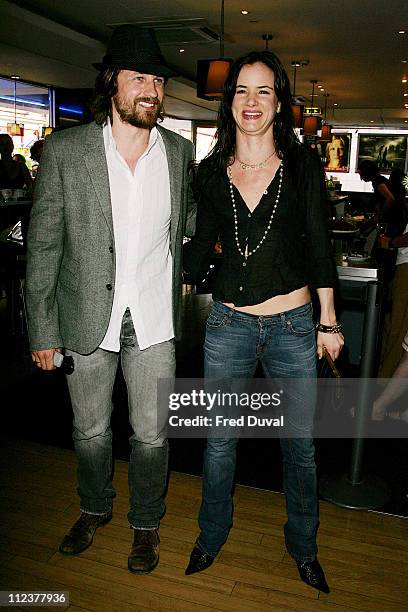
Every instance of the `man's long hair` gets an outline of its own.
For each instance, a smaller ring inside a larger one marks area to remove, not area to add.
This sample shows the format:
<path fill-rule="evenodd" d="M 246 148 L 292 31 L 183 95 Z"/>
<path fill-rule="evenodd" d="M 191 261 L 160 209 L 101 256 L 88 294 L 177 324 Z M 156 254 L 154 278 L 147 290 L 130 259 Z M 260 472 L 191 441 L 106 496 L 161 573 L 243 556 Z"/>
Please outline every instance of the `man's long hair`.
<path fill-rule="evenodd" d="M 276 96 L 281 105 L 280 112 L 275 115 L 273 126 L 273 133 L 278 157 L 282 159 L 291 145 L 298 142 L 293 129 L 294 125 L 292 109 L 292 100 L 289 79 L 278 57 L 270 51 L 254 51 L 237 59 L 232 65 L 224 87 L 223 96 L 218 114 L 217 125 L 216 142 L 212 150 L 205 159 L 205 163 L 214 169 L 225 169 L 235 152 L 236 142 L 236 125 L 232 112 L 232 103 L 235 95 L 238 76 L 243 66 L 261 62 L 273 71 L 275 79 L 274 87 Z"/>
<path fill-rule="evenodd" d="M 106 125 L 108 117 L 112 123 L 112 98 L 117 92 L 117 79 L 120 69 L 116 68 L 106 68 L 99 73 L 96 79 L 94 92 L 91 104 L 91 109 L 93 113 L 94 119 L 97 124 L 102 126 Z"/>
<path fill-rule="evenodd" d="M 106 68 L 99 73 L 96 79 L 93 96 L 90 105 L 94 120 L 98 125 L 105 126 L 109 117 L 111 124 L 112 122 L 112 99 L 116 94 L 118 90 L 117 80 L 121 68 Z M 158 121 L 163 121 L 164 117 L 164 113 L 162 109 L 158 116 Z M 166 84 L 168 79 L 165 78 L 164 83 Z"/>

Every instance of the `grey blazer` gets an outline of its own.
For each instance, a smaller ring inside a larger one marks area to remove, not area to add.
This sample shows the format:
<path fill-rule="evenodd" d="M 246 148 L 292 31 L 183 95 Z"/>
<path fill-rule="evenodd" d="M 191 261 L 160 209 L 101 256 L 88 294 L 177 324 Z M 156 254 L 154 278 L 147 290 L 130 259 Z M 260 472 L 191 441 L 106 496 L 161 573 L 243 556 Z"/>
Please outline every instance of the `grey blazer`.
<path fill-rule="evenodd" d="M 94 123 L 54 133 L 47 139 L 36 184 L 27 242 L 28 247 L 26 287 L 26 298 L 31 351 L 63 346 L 81 354 L 89 354 L 99 346 L 106 332 L 109 323 L 115 285 L 115 249 L 108 172 L 105 154 L 102 128 Z M 195 210 L 187 168 L 193 153 L 192 144 L 177 134 L 158 126 L 165 145 L 169 169 L 171 198 L 170 246 L 173 258 L 173 319 L 176 338 L 180 335 L 181 313 L 182 251 L 183 235 L 193 235 L 195 219 Z"/>

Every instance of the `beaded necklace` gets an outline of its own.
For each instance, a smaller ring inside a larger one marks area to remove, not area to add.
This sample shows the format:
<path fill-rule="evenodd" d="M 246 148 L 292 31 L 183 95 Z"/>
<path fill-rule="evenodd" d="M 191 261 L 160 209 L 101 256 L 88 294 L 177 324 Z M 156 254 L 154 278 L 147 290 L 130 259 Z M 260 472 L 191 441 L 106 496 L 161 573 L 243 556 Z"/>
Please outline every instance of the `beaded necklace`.
<path fill-rule="evenodd" d="M 271 157 L 275 155 L 277 151 L 273 151 L 264 161 L 254 164 L 247 163 L 242 161 L 236 156 L 235 157 L 235 158 L 240 165 L 242 170 L 248 170 L 246 169 L 255 170 L 265 168 L 267 163 Z"/>
<path fill-rule="evenodd" d="M 281 162 L 279 170 L 279 183 L 276 197 L 268 224 L 261 239 L 254 249 L 249 252 L 248 245 L 248 236 L 246 239 L 245 250 L 242 250 L 239 240 L 238 229 L 238 219 L 235 198 L 233 190 L 233 186 L 231 168 L 227 167 L 227 173 L 229 181 L 230 193 L 233 210 L 234 220 L 235 240 L 238 251 L 242 257 L 246 260 L 258 250 L 264 242 L 272 224 L 273 219 L 277 209 L 280 197 L 283 179 L 283 162 Z"/>

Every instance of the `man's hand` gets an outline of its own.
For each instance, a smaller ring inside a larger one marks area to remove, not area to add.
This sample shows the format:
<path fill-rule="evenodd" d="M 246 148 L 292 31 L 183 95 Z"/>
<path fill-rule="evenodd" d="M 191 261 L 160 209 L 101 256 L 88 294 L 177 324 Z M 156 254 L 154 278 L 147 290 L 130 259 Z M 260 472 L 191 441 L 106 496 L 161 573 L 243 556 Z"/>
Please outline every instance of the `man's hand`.
<path fill-rule="evenodd" d="M 50 371 L 56 369 L 53 361 L 55 352 L 61 352 L 61 348 L 53 348 L 51 349 L 42 350 L 38 351 L 34 351 L 31 353 L 32 361 L 36 364 L 38 368 L 46 371 Z"/>

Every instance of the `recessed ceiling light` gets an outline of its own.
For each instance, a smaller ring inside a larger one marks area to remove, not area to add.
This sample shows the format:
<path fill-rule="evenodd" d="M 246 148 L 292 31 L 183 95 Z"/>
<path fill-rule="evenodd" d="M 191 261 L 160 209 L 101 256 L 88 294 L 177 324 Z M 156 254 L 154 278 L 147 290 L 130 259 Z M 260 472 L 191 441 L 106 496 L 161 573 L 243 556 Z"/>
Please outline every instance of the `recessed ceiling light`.
<path fill-rule="evenodd" d="M 247 15 L 250 14 L 250 11 L 246 9 L 242 9 L 244 10 L 241 10 L 241 14 L 243 15 Z"/>
<path fill-rule="evenodd" d="M 408 79 L 406 75 L 404 75 L 401 80 L 402 83 L 407 83 L 408 81 Z"/>
<path fill-rule="evenodd" d="M 334 103 L 333 106 L 338 106 L 338 103 Z"/>
<path fill-rule="evenodd" d="M 403 96 L 406 97 L 408 96 L 408 93 L 404 93 Z"/>
<path fill-rule="evenodd" d="M 407 59 L 405 59 L 401 60 L 402 63 L 406 64 L 408 61 Z"/>
<path fill-rule="evenodd" d="M 398 32 L 400 34 L 406 34 L 406 30 L 401 28 Z"/>
<path fill-rule="evenodd" d="M 178 52 L 183 53 L 185 50 L 186 49 L 182 48 L 178 50 L 180 51 Z"/>

